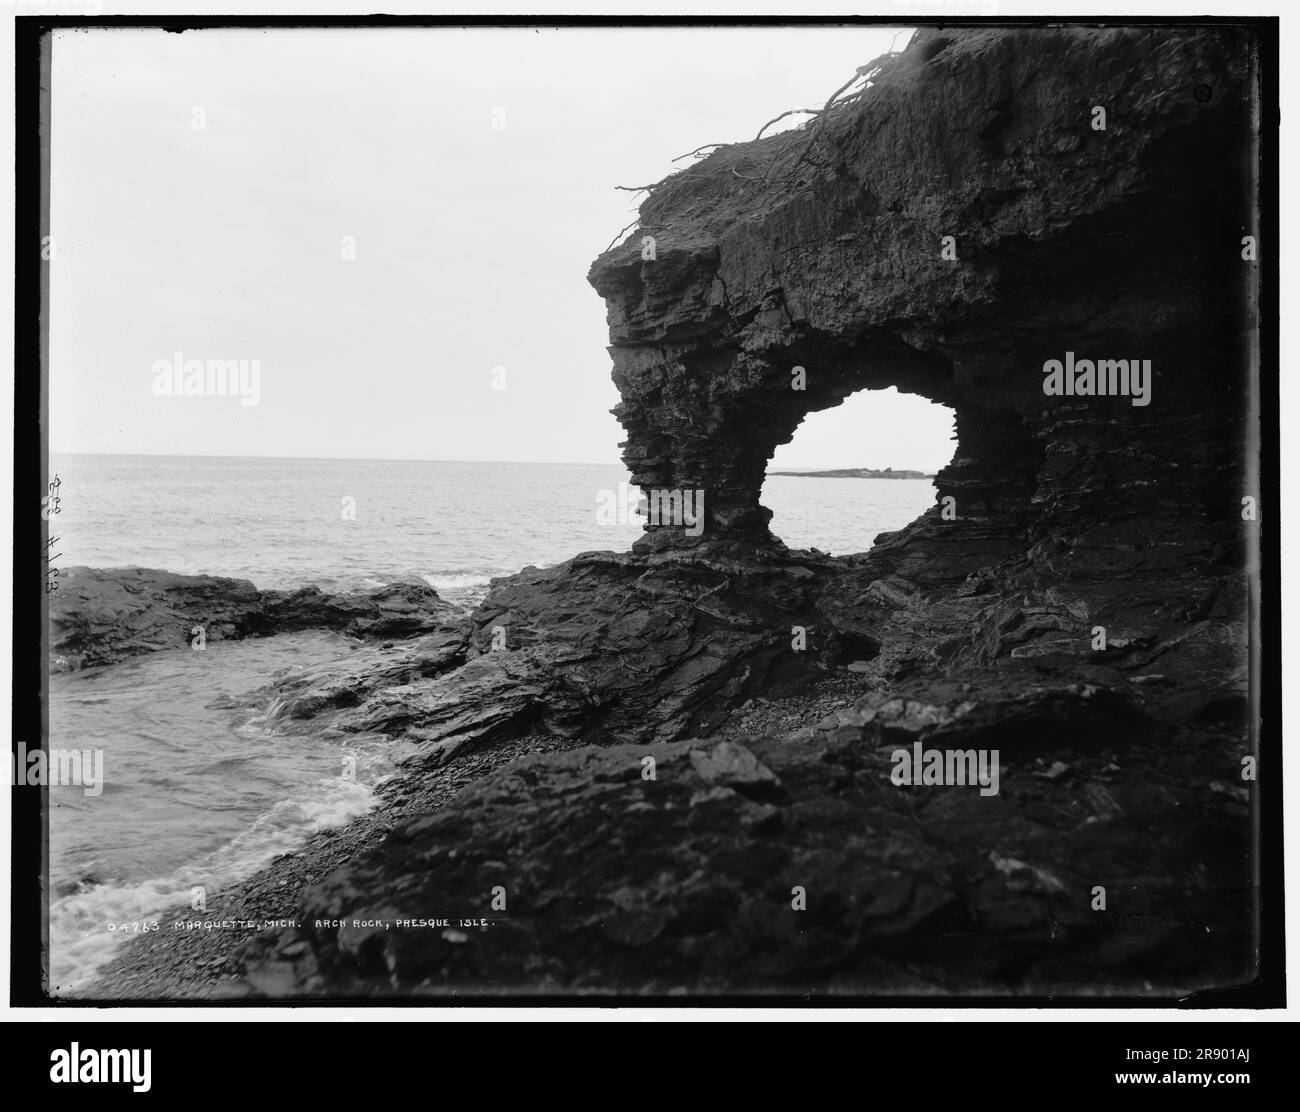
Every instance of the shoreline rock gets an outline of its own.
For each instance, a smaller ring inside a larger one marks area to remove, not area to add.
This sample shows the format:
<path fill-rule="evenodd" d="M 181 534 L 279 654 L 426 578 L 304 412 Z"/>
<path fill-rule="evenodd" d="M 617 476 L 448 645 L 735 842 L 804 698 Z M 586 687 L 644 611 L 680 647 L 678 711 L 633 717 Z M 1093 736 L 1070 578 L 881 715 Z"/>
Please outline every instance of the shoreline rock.
<path fill-rule="evenodd" d="M 293 999 L 344 996 L 606 993 L 668 997 L 688 993 L 1040 995 L 1107 992 L 1167 998 L 1240 982 L 1251 975 L 1247 904 L 1221 900 L 1226 886 L 1247 886 L 1246 802 L 1232 786 L 1233 732 L 1220 728 L 1198 736 L 1150 733 L 1137 748 L 1123 738 L 1032 736 L 1004 755 L 1003 788 L 991 801 L 966 788 L 898 789 L 889 782 L 890 749 L 918 738 L 953 741 L 954 719 L 912 701 L 896 707 L 860 675 L 843 671 L 801 696 L 751 703 L 715 738 L 608 748 L 534 734 L 455 754 L 441 765 L 412 761 L 403 777 L 382 787 L 380 807 L 341 830 L 325 832 L 229 890 L 212 894 L 208 913 L 178 911 L 111 961 L 82 999 Z M 258 931 L 177 931 L 172 921 L 293 918 L 301 926 Z M 1118 903 L 1106 917 L 1089 906 L 1093 883 L 1104 881 Z M 808 893 L 807 919 L 789 906 L 795 884 Z M 446 929 L 397 925 L 420 917 L 450 921 Z M 507 912 L 492 911 L 491 890 L 506 889 Z M 645 756 L 656 757 L 656 780 L 642 779 Z"/>
<path fill-rule="evenodd" d="M 422 582 L 394 583 L 365 593 L 329 594 L 312 585 L 291 591 L 259 590 L 248 580 L 202 575 L 186 575 L 142 567 L 98 569 L 77 566 L 63 569 L 57 590 L 49 595 L 51 670 L 59 672 L 109 664 L 148 652 L 191 647 L 201 631 L 205 641 L 212 642 L 311 629 L 330 630 L 361 638 L 407 638 L 443 629 L 465 613 Z"/>

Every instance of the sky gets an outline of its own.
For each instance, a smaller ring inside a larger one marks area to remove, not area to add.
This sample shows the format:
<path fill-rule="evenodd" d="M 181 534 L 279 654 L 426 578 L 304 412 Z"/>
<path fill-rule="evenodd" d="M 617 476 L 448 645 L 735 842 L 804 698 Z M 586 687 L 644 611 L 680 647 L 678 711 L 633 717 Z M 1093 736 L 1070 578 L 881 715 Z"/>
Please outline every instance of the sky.
<path fill-rule="evenodd" d="M 616 404 L 603 302 L 585 280 L 590 263 L 633 218 L 637 198 L 613 187 L 656 181 L 674 169 L 673 158 L 705 143 L 749 139 L 763 122 L 789 108 L 822 103 L 858 66 L 910 37 L 894 28 L 224 29 L 171 34 L 146 28 L 59 31 L 53 47 L 51 189 L 51 445 L 58 452 L 533 461 L 615 463 L 624 432 L 608 411 Z M 870 466 L 936 470 L 953 454 L 950 413 L 922 399 L 886 391 L 858 394 L 839 408 L 810 416 L 771 466 L 787 468 Z M 176 397 L 187 361 L 246 360 L 242 396 Z"/>

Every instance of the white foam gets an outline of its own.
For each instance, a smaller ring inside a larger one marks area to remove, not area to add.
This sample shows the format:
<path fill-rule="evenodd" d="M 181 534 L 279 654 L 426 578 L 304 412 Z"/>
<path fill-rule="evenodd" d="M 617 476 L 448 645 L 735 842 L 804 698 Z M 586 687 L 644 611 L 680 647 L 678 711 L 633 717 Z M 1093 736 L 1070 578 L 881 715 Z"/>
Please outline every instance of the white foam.
<path fill-rule="evenodd" d="M 503 572 L 485 574 L 485 573 L 470 573 L 428 574 L 420 576 L 426 583 L 436 590 L 459 590 L 485 586 L 489 584 L 493 575 L 507 574 Z"/>
<path fill-rule="evenodd" d="M 104 884 L 51 901 L 49 911 L 51 992 L 55 995 L 73 995 L 93 980 L 98 970 L 129 940 L 141 937 L 144 922 L 157 919 L 170 908 L 190 905 L 193 887 L 203 886 L 210 896 L 267 866 L 275 857 L 300 847 L 312 833 L 346 824 L 373 809 L 377 800 L 372 787 L 393 774 L 392 755 L 358 746 L 340 750 L 356 761 L 356 779 L 320 778 L 303 798 L 279 801 L 236 837 L 198 863 L 181 867 L 166 876 L 125 884 Z"/>

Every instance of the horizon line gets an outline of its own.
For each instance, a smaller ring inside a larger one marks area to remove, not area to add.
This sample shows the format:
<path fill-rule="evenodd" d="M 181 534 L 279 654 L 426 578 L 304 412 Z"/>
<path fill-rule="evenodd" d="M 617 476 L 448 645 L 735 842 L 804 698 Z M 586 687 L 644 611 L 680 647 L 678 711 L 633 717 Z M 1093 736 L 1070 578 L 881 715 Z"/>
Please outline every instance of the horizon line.
<path fill-rule="evenodd" d="M 50 448 L 49 456 L 104 456 L 122 458 L 212 459 L 227 460 L 293 460 L 307 462 L 429 462 L 515 464 L 539 464 L 565 466 L 626 467 L 622 461 L 530 460 L 506 459 L 456 459 L 417 457 L 354 457 L 332 456 L 293 456 L 160 452 L 71 451 Z M 865 468 L 860 465 L 845 465 L 834 467 L 803 466 L 784 464 L 777 471 L 767 470 L 765 477 L 776 475 L 793 470 L 806 471 L 824 471 L 854 469 L 877 470 L 925 470 L 918 468 Z"/>
<path fill-rule="evenodd" d="M 214 459 L 233 460 L 241 459 L 254 460 L 284 460 L 346 462 L 442 462 L 475 463 L 539 463 L 584 466 L 618 466 L 607 461 L 541 460 L 507 460 L 430 458 L 424 457 L 367 457 L 230 454 L 158 452 L 73 451 L 51 448 L 48 455 L 79 456 L 106 456 L 122 458 Z"/>

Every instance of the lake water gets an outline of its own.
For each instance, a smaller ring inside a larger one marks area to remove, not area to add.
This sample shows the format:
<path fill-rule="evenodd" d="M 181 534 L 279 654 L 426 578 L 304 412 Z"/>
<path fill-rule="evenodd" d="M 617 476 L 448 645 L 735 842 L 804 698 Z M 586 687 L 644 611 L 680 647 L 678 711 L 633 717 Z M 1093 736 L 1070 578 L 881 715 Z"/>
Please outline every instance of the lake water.
<path fill-rule="evenodd" d="M 51 789 L 51 969 L 56 991 L 74 994 L 131 934 L 119 929 L 184 901 L 195 885 L 217 892 L 301 844 L 313 831 L 345 823 L 375 806 L 374 789 L 405 752 L 401 741 L 282 732 L 259 693 L 273 678 L 348 655 L 356 645 L 334 634 L 309 632 L 256 641 L 211 643 L 203 654 L 178 651 L 50 678 L 50 748 L 103 751 L 105 786 L 98 796 L 73 786 Z M 626 550 L 641 532 L 638 524 L 603 523 L 598 511 L 629 479 L 620 465 L 254 459 L 59 455 L 51 463 L 60 480 L 59 512 L 50 522 L 61 566 L 141 566 L 246 578 L 261 588 L 366 589 L 399 579 L 423 579 L 448 599 L 475 602 L 493 576 L 554 564 L 585 550 Z M 774 510 L 773 530 L 789 544 L 841 554 L 868 549 L 879 532 L 901 528 L 935 502 L 930 481 L 773 477 L 768 479 L 762 501 Z M 344 757 L 356 771 L 354 780 L 339 775 Z"/>

